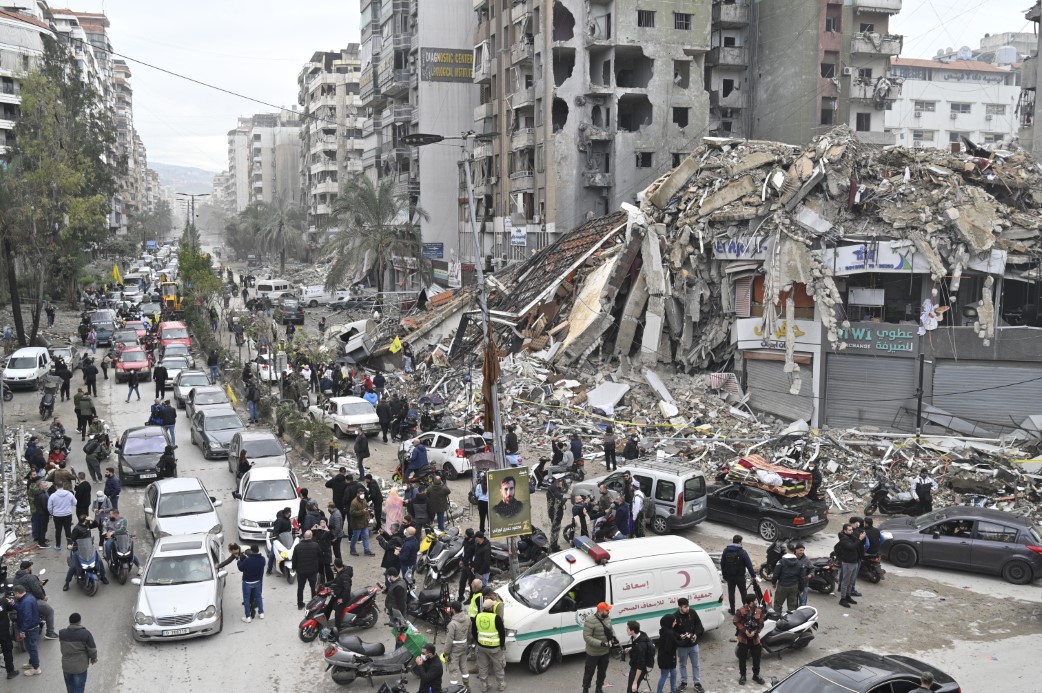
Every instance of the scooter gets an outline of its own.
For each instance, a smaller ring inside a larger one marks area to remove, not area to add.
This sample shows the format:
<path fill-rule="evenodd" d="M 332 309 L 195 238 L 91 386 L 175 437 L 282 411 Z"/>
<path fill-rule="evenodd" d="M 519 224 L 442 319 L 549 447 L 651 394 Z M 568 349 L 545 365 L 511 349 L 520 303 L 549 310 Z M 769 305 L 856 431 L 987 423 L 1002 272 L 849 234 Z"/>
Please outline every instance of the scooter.
<path fill-rule="evenodd" d="M 396 683 L 393 687 L 387 683 L 383 683 L 379 689 L 377 689 L 377 693 L 411 693 L 412 689 L 409 686 L 409 678 L 403 673 Z M 451 684 L 447 685 L 443 684 L 440 689 L 441 693 L 465 693 L 469 690 L 464 684 Z"/>
<path fill-rule="evenodd" d="M 550 485 L 558 478 L 566 479 L 565 492 L 569 490 L 574 480 L 582 481 L 585 477 L 584 465 L 576 463 L 570 466 L 559 465 L 550 465 L 550 458 L 544 456 L 539 458 L 539 462 L 530 468 L 529 481 L 530 492 L 534 492 L 539 488 Z"/>
<path fill-rule="evenodd" d="M 874 584 L 878 583 L 885 578 L 886 571 L 881 564 L 881 558 L 879 554 L 866 554 L 860 564 L 859 577 L 865 579 Z"/>
<path fill-rule="evenodd" d="M 267 549 L 270 556 L 274 551 L 275 559 L 275 566 L 285 577 L 289 584 L 293 584 L 296 577 L 296 573 L 292 565 L 292 556 L 293 550 L 300 541 L 300 537 L 297 531 L 297 522 L 295 518 L 291 521 L 295 531 L 282 533 L 277 537 L 273 538 L 270 531 L 266 534 L 266 541 Z"/>
<path fill-rule="evenodd" d="M 327 645 L 324 651 L 324 658 L 333 681 L 339 685 L 349 685 L 357 678 L 365 678 L 371 682 L 372 676 L 400 676 L 408 670 L 413 662 L 414 656 L 406 646 L 407 636 L 416 634 L 415 628 L 396 610 L 392 615 L 390 625 L 395 638 L 395 650 L 387 656 L 383 643 L 371 643 L 365 642 L 355 635 L 340 637 L 336 629 L 323 629 L 321 636 Z"/>
<path fill-rule="evenodd" d="M 412 439 L 417 434 L 417 425 L 416 418 L 412 416 L 405 416 L 404 418 L 395 416 L 390 425 L 392 432 L 392 440 L 397 442 Z"/>
<path fill-rule="evenodd" d="M 423 620 L 439 628 L 446 628 L 452 616 L 449 606 L 451 602 L 448 583 L 443 581 L 440 586 L 427 589 L 423 589 L 418 592 L 410 590 L 408 610 L 409 615 Z"/>
<path fill-rule="evenodd" d="M 113 574 L 121 585 L 125 584 L 129 575 L 130 570 L 133 565 L 134 549 L 132 536 L 128 534 L 120 534 L 114 536 L 113 554 L 109 564 L 109 569 Z"/>
<path fill-rule="evenodd" d="M 767 618 L 760 633 L 761 642 L 764 652 L 778 655 L 787 650 L 799 650 L 805 648 L 814 638 L 813 630 L 818 630 L 818 610 L 811 606 L 803 606 L 777 619 Z"/>
<path fill-rule="evenodd" d="M 765 562 L 761 564 L 758 572 L 760 577 L 765 580 L 771 580 L 776 566 L 781 557 L 786 553 L 788 544 L 793 540 L 786 538 L 778 538 L 770 545 L 767 550 Z"/>
<path fill-rule="evenodd" d="M 881 477 L 871 491 L 871 500 L 864 510 L 866 517 L 873 514 L 878 510 L 881 514 L 892 515 L 907 515 L 916 516 L 920 514 L 920 505 L 916 499 L 912 498 L 910 494 L 895 494 L 893 484 L 887 479 Z"/>
<path fill-rule="evenodd" d="M 424 582 L 424 587 L 429 588 L 441 581 L 448 580 L 456 574 L 463 556 L 465 536 L 459 535 L 458 529 L 454 527 L 439 539 L 443 546 L 435 553 L 431 550 L 432 556 L 428 558 L 428 567 Z"/>
<path fill-rule="evenodd" d="M 88 596 L 94 596 L 97 592 L 100 581 L 100 573 L 99 569 L 100 557 L 94 542 L 94 537 L 76 540 L 75 558 L 79 563 L 79 569 L 76 573 L 76 581 L 83 592 Z"/>
<path fill-rule="evenodd" d="M 812 559 L 813 571 L 809 580 L 809 588 L 821 594 L 830 594 L 835 591 L 838 580 L 838 565 L 833 556 L 826 558 L 822 558 Z"/>
<path fill-rule="evenodd" d="M 379 614 L 375 599 L 380 592 L 380 588 L 374 586 L 353 591 L 346 603 L 338 607 L 334 612 L 336 629 L 356 628 L 361 629 L 369 628 L 376 624 Z M 303 642 L 313 642 L 324 628 L 328 628 L 328 622 L 325 611 L 334 594 L 327 584 L 323 584 L 307 605 L 304 617 L 298 626 L 298 635 Z"/>
<path fill-rule="evenodd" d="M 419 425 L 421 432 L 436 430 L 440 428 L 444 412 L 441 410 L 429 410 L 425 409 L 421 414 Z"/>
<path fill-rule="evenodd" d="M 0 390 L 2 390 L 2 395 L 3 401 L 8 402 L 12 400 L 14 396 L 13 392 L 6 384 L 0 383 Z"/>
<path fill-rule="evenodd" d="M 422 573 L 436 561 L 452 539 L 459 536 L 459 528 L 452 527 L 447 530 L 439 530 L 431 528 L 427 528 L 421 540 L 414 573 Z"/>
<path fill-rule="evenodd" d="M 408 458 L 402 459 L 402 451 L 399 451 L 399 463 L 392 475 L 392 480 L 396 483 L 404 483 L 417 484 L 423 487 L 432 485 L 435 474 L 435 470 L 430 464 L 417 470 L 413 470 L 407 478 L 404 474 L 407 468 Z"/>
<path fill-rule="evenodd" d="M 53 414 L 55 406 L 55 401 L 59 387 L 59 383 L 51 379 L 43 379 L 41 383 L 43 391 L 39 406 L 39 411 L 41 419 L 45 420 L 50 418 Z"/>

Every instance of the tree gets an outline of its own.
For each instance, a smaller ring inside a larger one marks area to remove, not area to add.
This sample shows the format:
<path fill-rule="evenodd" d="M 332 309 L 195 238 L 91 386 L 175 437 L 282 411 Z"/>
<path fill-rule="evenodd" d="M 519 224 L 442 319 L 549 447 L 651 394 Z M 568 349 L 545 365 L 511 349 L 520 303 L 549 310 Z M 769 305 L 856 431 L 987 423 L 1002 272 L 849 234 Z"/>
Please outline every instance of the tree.
<path fill-rule="evenodd" d="M 306 212 L 297 205 L 285 202 L 277 196 L 271 204 L 258 203 L 258 210 L 262 215 L 257 239 L 266 252 L 278 253 L 280 260 L 280 272 L 285 272 L 286 258 L 287 252 L 296 253 L 303 250 L 306 225 Z"/>
<path fill-rule="evenodd" d="M 140 243 L 140 247 L 144 248 L 149 240 L 159 242 L 171 233 L 173 222 L 173 215 L 169 203 L 165 200 L 160 200 L 157 204 L 155 210 L 148 210 L 138 213 L 131 219 L 129 231 L 131 237 Z"/>
<path fill-rule="evenodd" d="M 332 210 L 332 215 L 337 221 L 337 231 L 323 248 L 323 254 L 333 260 L 325 284 L 328 291 L 346 283 L 353 283 L 359 275 L 374 269 L 378 291 L 383 293 L 385 279 L 394 258 L 411 258 L 416 261 L 422 278 L 427 279 L 431 273 L 430 262 L 422 257 L 422 239 L 418 220 L 429 220 L 427 212 L 413 204 L 408 195 L 395 194 L 393 181 L 388 177 L 375 184 L 368 176 L 356 176 L 345 185 Z"/>

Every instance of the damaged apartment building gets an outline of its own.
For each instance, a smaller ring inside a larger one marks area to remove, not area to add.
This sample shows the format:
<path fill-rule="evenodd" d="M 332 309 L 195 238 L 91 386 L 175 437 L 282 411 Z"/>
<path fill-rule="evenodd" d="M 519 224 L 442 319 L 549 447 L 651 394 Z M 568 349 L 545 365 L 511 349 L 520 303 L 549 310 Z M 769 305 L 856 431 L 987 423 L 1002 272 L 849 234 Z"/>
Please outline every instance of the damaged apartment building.
<path fill-rule="evenodd" d="M 499 133 L 491 140 L 477 142 L 472 150 L 478 222 L 483 246 L 476 253 L 498 265 L 528 257 L 583 222 L 613 212 L 668 169 L 678 164 L 706 133 L 708 98 L 703 81 L 712 7 L 711 0 L 519 0 L 473 0 L 478 24 L 474 36 L 474 81 L 481 91 L 472 126 L 477 133 Z M 461 187 L 461 248 L 473 247 L 462 238 L 470 233 L 465 191 Z"/>
<path fill-rule="evenodd" d="M 1042 168 L 1026 153 L 968 147 L 966 152 L 904 148 L 880 149 L 861 143 L 845 125 L 798 147 L 770 141 L 706 137 L 677 167 L 639 193 L 639 204 L 585 223 L 533 255 L 490 278 L 492 317 L 504 350 L 528 352 L 555 368 L 558 377 L 593 384 L 607 379 L 639 377 L 643 368 L 705 375 L 705 385 L 758 412 L 819 427 L 913 431 L 916 425 L 917 388 L 922 381 L 925 425 L 979 437 L 999 437 L 1042 411 L 1042 267 Z M 441 341 L 455 358 L 481 342 L 474 318 L 439 332 L 428 325 L 416 334 Z M 455 307 L 439 316 L 465 311 L 466 293 Z"/>

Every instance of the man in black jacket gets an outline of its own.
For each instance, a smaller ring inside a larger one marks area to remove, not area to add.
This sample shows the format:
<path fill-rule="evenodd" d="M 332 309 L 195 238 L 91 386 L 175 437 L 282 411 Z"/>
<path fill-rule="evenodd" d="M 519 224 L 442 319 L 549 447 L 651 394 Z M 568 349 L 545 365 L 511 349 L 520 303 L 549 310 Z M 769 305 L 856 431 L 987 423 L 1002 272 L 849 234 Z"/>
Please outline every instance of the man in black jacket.
<path fill-rule="evenodd" d="M 864 536 L 863 531 L 859 538 L 854 536 L 854 527 L 848 523 L 843 525 L 841 537 L 835 546 L 834 551 L 840 564 L 840 590 L 841 598 L 839 602 L 840 606 L 847 608 L 852 604 L 857 604 L 852 597 L 854 580 L 857 575 Z"/>
<path fill-rule="evenodd" d="M 377 536 L 377 540 L 384 552 L 381 562 L 381 566 L 385 571 L 385 588 L 390 584 L 389 574 L 386 571 L 392 568 L 400 569 L 400 564 L 397 554 L 401 548 L 403 543 L 403 539 L 399 533 L 399 525 L 396 523 L 391 525 L 390 532 L 384 530 L 380 530 Z"/>
<path fill-rule="evenodd" d="M 288 507 L 278 512 L 272 527 L 271 535 L 273 539 L 277 539 L 281 534 L 288 532 L 292 532 L 292 524 L 291 519 L 292 509 Z M 268 576 L 272 574 L 275 562 L 275 552 L 271 551 L 268 557 L 267 572 Z"/>
<path fill-rule="evenodd" d="M 470 570 L 471 563 L 476 545 L 474 528 L 467 528 L 465 532 L 465 536 L 463 544 L 463 554 L 460 560 L 460 575 L 458 591 L 458 600 L 462 602 L 464 597 L 464 592 L 471 579 L 473 579 L 473 575 Z"/>
<path fill-rule="evenodd" d="M 153 369 L 152 376 L 155 383 L 155 399 L 162 399 L 165 397 L 168 377 L 168 372 L 165 366 L 164 367 L 160 361 Z"/>
<path fill-rule="evenodd" d="M 334 625 L 339 628 L 342 609 L 346 606 L 352 592 L 353 568 L 344 566 L 342 559 L 336 558 L 333 563 L 334 577 L 330 584 L 332 595 L 324 611 L 327 620 L 335 612 L 337 617 Z"/>
<path fill-rule="evenodd" d="M 47 600 L 47 596 L 43 586 L 43 582 L 32 571 L 33 561 L 24 559 L 20 564 L 20 569 L 15 573 L 14 584 L 24 586 L 27 592 L 36 598 L 39 612 L 46 622 L 46 628 L 45 639 L 57 639 L 58 635 L 54 628 L 54 610 Z"/>
<path fill-rule="evenodd" d="M 163 429 L 169 434 L 171 444 L 176 445 L 176 430 L 177 412 L 175 408 L 171 405 L 170 400 L 164 400 L 159 410 Z"/>
<path fill-rule="evenodd" d="M 346 473 L 347 469 L 341 466 L 335 476 L 325 482 L 325 487 L 332 490 L 332 500 L 335 505 L 342 510 L 344 507 L 344 494 L 347 483 Z"/>
<path fill-rule="evenodd" d="M 293 565 L 297 573 L 297 602 L 298 610 L 304 609 L 303 593 L 305 581 L 309 586 L 311 598 L 315 596 L 317 578 L 321 568 L 321 550 L 318 544 L 314 541 L 312 532 L 306 531 L 303 536 L 303 540 L 294 548 L 292 556 Z"/>
<path fill-rule="evenodd" d="M 791 612 L 797 608 L 799 599 L 805 585 L 805 569 L 792 548 L 783 555 L 776 565 L 772 577 L 772 584 L 775 590 L 774 605 L 776 613 L 781 616 L 783 605 Z"/>
<path fill-rule="evenodd" d="M 402 578 L 400 569 L 396 567 L 391 567 L 386 570 L 386 577 L 390 579 L 386 589 L 385 610 L 389 615 L 393 615 L 394 611 L 398 611 L 406 619 L 408 615 L 407 609 L 409 589 L 406 581 Z"/>
<path fill-rule="evenodd" d="M 373 477 L 372 473 L 367 473 L 364 480 L 368 494 L 373 507 L 373 516 L 378 530 L 382 525 L 382 511 L 383 497 L 380 485 Z"/>
<path fill-rule="evenodd" d="M 651 655 L 650 640 L 647 634 L 642 632 L 638 621 L 627 622 L 627 632 L 631 638 L 631 645 L 629 649 L 629 660 L 630 668 L 627 687 L 628 693 L 637 693 L 640 684 L 654 665 L 654 660 Z"/>
<path fill-rule="evenodd" d="M 684 690 L 688 683 L 687 664 L 690 663 L 693 689 L 700 693 L 704 693 L 700 678 L 700 649 L 698 643 L 699 638 L 704 634 L 704 627 L 697 613 L 690 608 L 690 601 L 686 598 L 680 598 L 677 603 L 679 608 L 674 614 L 674 623 L 673 630 L 676 637 L 677 653 L 681 676 L 681 682 L 678 691 Z"/>
<path fill-rule="evenodd" d="M 475 533 L 475 548 L 470 564 L 470 571 L 476 578 L 481 578 L 483 586 L 488 584 L 490 576 L 491 564 L 491 546 L 485 536 L 484 532 L 479 531 Z"/>
<path fill-rule="evenodd" d="M 383 442 L 388 443 L 388 433 L 393 414 L 392 409 L 386 398 L 381 398 L 376 407 L 376 413 L 379 419 Z"/>
<path fill-rule="evenodd" d="M 435 646 L 431 643 L 423 644 L 421 655 L 416 658 L 416 663 L 412 670 L 415 675 L 420 679 L 419 693 L 441 693 L 443 670 L 441 658 L 437 656 Z"/>
<path fill-rule="evenodd" d="M 368 441 L 368 436 L 364 433 L 359 433 L 356 438 L 353 448 L 358 468 L 358 479 L 364 478 L 366 472 L 363 461 L 370 457 L 370 453 Z"/>
<path fill-rule="evenodd" d="M 550 523 L 550 553 L 560 551 L 558 540 L 560 532 L 560 527 L 565 507 L 568 501 L 567 492 L 564 485 L 564 477 L 557 477 L 549 486 L 547 490 L 547 510 Z"/>

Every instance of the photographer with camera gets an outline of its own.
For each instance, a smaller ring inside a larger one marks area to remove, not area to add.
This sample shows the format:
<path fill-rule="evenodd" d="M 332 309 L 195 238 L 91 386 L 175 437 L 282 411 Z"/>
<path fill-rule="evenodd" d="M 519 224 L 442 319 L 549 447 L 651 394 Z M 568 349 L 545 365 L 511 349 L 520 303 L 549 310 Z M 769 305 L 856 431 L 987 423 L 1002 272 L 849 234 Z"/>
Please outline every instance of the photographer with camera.
<path fill-rule="evenodd" d="M 739 662 L 740 677 L 738 683 L 745 686 L 746 680 L 747 660 L 750 654 L 752 658 L 753 678 L 754 683 L 763 685 L 765 681 L 760 677 L 760 667 L 762 647 L 760 641 L 760 632 L 764 626 L 764 615 L 760 605 L 756 603 L 758 598 L 756 594 L 749 593 L 743 597 L 744 606 L 737 611 L 733 618 L 738 642 L 736 652 Z"/>
<path fill-rule="evenodd" d="M 678 610 L 672 615 L 675 621 L 674 630 L 676 634 L 677 646 L 681 683 L 678 691 L 686 690 L 688 683 L 687 665 L 690 663 L 693 689 L 698 693 L 703 693 L 703 688 L 700 681 L 700 652 L 698 642 L 699 638 L 704 634 L 704 627 L 697 613 L 690 608 L 690 601 L 686 598 L 679 598 L 678 603 Z"/>
<path fill-rule="evenodd" d="M 603 693 L 603 690 L 611 649 L 618 646 L 619 642 L 613 631 L 610 617 L 611 605 L 601 601 L 597 606 L 595 615 L 586 619 L 583 628 L 586 658 L 584 671 L 582 692 L 588 693 L 595 669 L 597 673 L 596 693 Z"/>

